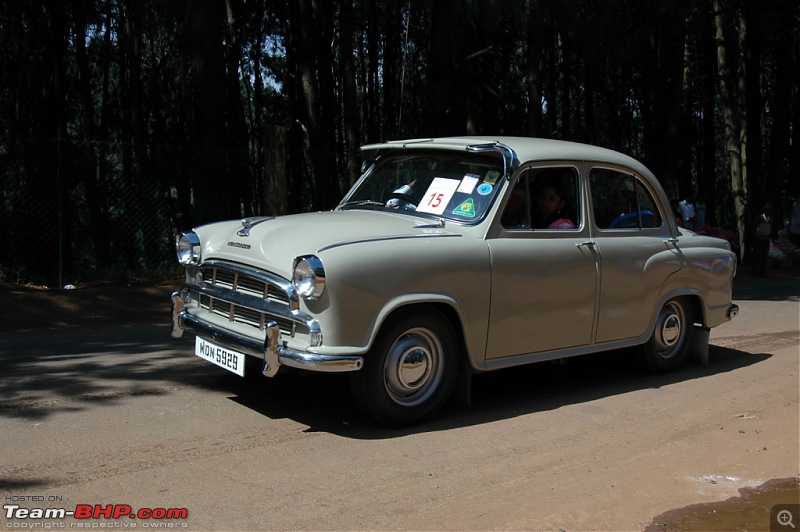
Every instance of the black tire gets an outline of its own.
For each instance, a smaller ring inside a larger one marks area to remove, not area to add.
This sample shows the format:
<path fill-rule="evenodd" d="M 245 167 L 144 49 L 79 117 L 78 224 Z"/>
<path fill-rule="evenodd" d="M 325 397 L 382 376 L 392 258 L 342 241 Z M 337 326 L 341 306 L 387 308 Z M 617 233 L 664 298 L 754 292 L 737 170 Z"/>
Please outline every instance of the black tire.
<path fill-rule="evenodd" d="M 245 373 L 244 378 L 248 381 L 259 381 L 266 380 L 262 372 L 264 360 L 253 356 L 245 355 Z"/>
<path fill-rule="evenodd" d="M 457 375 L 456 341 L 451 324 L 441 312 L 431 308 L 401 311 L 384 324 L 373 346 L 365 358 L 364 367 L 351 375 L 351 388 L 355 402 L 363 412 L 379 423 L 391 427 L 400 427 L 415 423 L 433 416 L 447 401 L 452 391 Z"/>
<path fill-rule="evenodd" d="M 643 347 L 643 360 L 648 370 L 654 373 L 664 373 L 678 369 L 683 363 L 687 357 L 691 348 L 694 329 L 694 318 L 691 306 L 686 299 L 677 298 L 669 301 L 663 306 L 659 312 L 652 335 L 648 341 Z"/>

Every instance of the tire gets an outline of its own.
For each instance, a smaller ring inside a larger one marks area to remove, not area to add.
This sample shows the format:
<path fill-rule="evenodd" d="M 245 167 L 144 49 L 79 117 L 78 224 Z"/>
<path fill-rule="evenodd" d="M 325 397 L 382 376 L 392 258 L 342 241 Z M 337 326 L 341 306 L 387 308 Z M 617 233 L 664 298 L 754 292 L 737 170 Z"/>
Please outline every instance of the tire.
<path fill-rule="evenodd" d="M 263 365 L 263 359 L 248 355 L 245 355 L 245 373 L 244 377 L 246 381 L 257 381 L 259 382 L 265 380 L 265 378 L 262 373 Z"/>
<path fill-rule="evenodd" d="M 694 319 L 691 307 L 685 299 L 674 299 L 667 302 L 659 312 L 652 335 L 648 341 L 643 347 L 643 360 L 648 370 L 654 373 L 663 373 L 676 370 L 681 366 L 687 357 L 691 347 L 694 328 Z"/>
<path fill-rule="evenodd" d="M 436 414 L 449 398 L 456 379 L 458 364 L 455 353 L 456 341 L 451 324 L 441 312 L 430 308 L 421 311 L 417 309 L 402 310 L 384 325 L 365 359 L 364 367 L 351 375 L 351 388 L 355 402 L 364 413 L 379 423 L 391 427 L 402 427 L 424 420 Z"/>

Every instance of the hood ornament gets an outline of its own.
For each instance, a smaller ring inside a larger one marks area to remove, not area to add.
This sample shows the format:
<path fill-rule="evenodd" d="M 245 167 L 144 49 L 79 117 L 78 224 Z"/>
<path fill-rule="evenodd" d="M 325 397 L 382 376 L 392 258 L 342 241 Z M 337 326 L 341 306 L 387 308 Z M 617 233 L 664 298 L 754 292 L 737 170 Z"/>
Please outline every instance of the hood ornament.
<path fill-rule="evenodd" d="M 263 217 L 255 217 L 245 218 L 241 220 L 242 229 L 237 231 L 237 235 L 243 237 L 248 237 L 251 228 L 256 225 L 265 221 L 270 220 L 276 218 L 274 217 L 261 216 Z"/>

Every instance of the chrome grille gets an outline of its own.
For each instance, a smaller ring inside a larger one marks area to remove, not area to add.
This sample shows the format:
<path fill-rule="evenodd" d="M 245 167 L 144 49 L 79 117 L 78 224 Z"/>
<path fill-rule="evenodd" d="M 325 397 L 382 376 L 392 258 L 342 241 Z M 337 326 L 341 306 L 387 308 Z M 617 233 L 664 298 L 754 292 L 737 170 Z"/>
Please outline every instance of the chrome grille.
<path fill-rule="evenodd" d="M 285 288 L 275 282 L 249 275 L 215 262 L 214 266 L 201 266 L 198 272 L 202 275 L 197 278 L 198 286 L 213 287 L 217 296 L 198 290 L 190 290 L 193 299 L 200 308 L 230 321 L 247 325 L 265 331 L 266 324 L 272 321 L 278 324 L 283 334 L 293 337 L 303 325 L 284 316 L 290 314 L 290 300 Z M 281 313 L 272 313 L 235 302 L 234 294 L 242 294 L 279 305 Z"/>

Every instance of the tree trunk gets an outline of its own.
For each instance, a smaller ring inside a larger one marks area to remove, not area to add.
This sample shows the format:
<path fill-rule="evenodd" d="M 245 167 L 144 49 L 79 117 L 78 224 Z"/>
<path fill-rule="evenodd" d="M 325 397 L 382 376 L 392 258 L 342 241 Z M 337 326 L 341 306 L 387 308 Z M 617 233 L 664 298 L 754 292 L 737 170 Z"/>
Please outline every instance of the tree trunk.
<path fill-rule="evenodd" d="M 360 119 L 359 115 L 354 58 L 355 52 L 353 42 L 354 30 L 353 19 L 354 15 L 351 2 L 346 0 L 341 3 L 340 24 L 340 38 L 342 91 L 345 172 L 346 184 L 349 188 L 359 176 L 360 170 L 360 162 L 359 149 L 361 142 Z"/>
<path fill-rule="evenodd" d="M 729 166 L 731 191 L 733 196 L 736 225 L 738 235 L 740 260 L 745 260 L 746 256 L 745 247 L 746 221 L 746 192 L 744 184 L 741 138 L 741 125 L 737 119 L 734 99 L 731 94 L 728 80 L 732 78 L 728 65 L 725 48 L 724 20 L 721 11 L 720 0 L 713 0 L 715 35 L 717 50 L 718 77 L 720 86 L 720 102 L 724 124 L 725 152 Z"/>
<path fill-rule="evenodd" d="M 192 102 L 190 120 L 187 125 L 190 137 L 190 146 L 193 151 L 192 192 L 194 199 L 194 225 L 226 218 L 239 209 L 231 197 L 231 188 L 218 186 L 230 178 L 226 171 L 224 148 L 227 144 L 225 139 L 227 131 L 225 116 L 225 68 L 222 46 L 223 13 L 221 4 L 214 0 L 193 0 L 186 3 L 186 51 L 190 61 L 189 94 Z"/>
<path fill-rule="evenodd" d="M 288 194 L 286 164 L 286 147 L 287 133 L 285 128 L 278 126 L 265 126 L 263 133 L 264 154 L 263 155 L 264 165 L 262 169 L 264 186 L 262 192 L 263 196 L 261 203 L 266 206 L 266 213 L 275 216 L 285 215 L 289 212 L 287 200 Z"/>
<path fill-rule="evenodd" d="M 543 20 L 544 16 L 540 0 L 529 0 L 525 19 L 527 23 L 527 38 L 526 43 L 527 47 L 526 84 L 528 91 L 528 134 L 534 137 L 541 137 L 543 132 L 542 101 L 542 49 L 544 42 L 542 35 L 544 28 Z"/>

